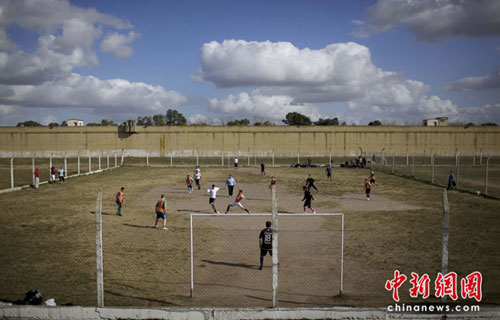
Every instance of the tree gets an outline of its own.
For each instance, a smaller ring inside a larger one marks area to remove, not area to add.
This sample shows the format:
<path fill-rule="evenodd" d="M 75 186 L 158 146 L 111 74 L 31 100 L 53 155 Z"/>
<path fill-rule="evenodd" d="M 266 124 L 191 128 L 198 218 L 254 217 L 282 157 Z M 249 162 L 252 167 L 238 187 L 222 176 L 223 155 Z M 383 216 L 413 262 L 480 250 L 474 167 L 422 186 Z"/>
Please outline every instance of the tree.
<path fill-rule="evenodd" d="M 255 121 L 254 126 L 271 126 L 275 124 L 271 122 L 266 120 L 267 121 L 262 122 L 258 121 L 260 122 L 256 122 Z"/>
<path fill-rule="evenodd" d="M 99 125 L 104 126 L 111 126 L 115 125 L 113 120 L 102 119 L 101 122 L 101 124 Z"/>
<path fill-rule="evenodd" d="M 166 126 L 165 115 L 161 114 L 157 114 L 153 116 L 153 121 L 155 126 Z"/>
<path fill-rule="evenodd" d="M 282 120 L 283 123 L 290 125 L 311 125 L 312 123 L 309 117 L 306 116 L 296 112 L 291 112 L 286 115 L 285 119 Z"/>
<path fill-rule="evenodd" d="M 339 121 L 337 117 L 336 117 L 332 119 L 328 118 L 323 119 L 321 118 L 317 121 L 313 123 L 316 125 L 339 125 Z"/>
<path fill-rule="evenodd" d="M 486 123 L 482 123 L 481 126 L 497 126 L 497 124 L 496 123 L 488 122 Z"/>
<path fill-rule="evenodd" d="M 29 120 L 28 121 L 20 122 L 15 126 L 20 127 L 31 127 L 42 126 L 41 124 L 35 121 Z"/>
<path fill-rule="evenodd" d="M 226 126 L 248 126 L 250 123 L 251 122 L 247 119 L 242 119 L 240 120 L 236 120 L 227 122 Z"/>
<path fill-rule="evenodd" d="M 377 120 L 375 120 L 371 122 L 367 125 L 372 126 L 380 126 L 382 125 L 381 121 Z"/>
<path fill-rule="evenodd" d="M 61 126 L 67 126 L 67 121 L 65 120 L 61 122 Z"/>
<path fill-rule="evenodd" d="M 168 109 L 166 115 L 166 125 L 171 126 L 179 126 L 186 125 L 187 121 L 183 114 L 178 112 L 177 110 Z"/>
<path fill-rule="evenodd" d="M 92 127 L 98 126 L 101 126 L 101 124 L 97 123 L 87 123 L 86 127 L 87 126 Z"/>
<path fill-rule="evenodd" d="M 54 122 L 48 124 L 49 128 L 57 127 L 60 125 L 58 123 Z"/>
<path fill-rule="evenodd" d="M 142 117 L 138 117 L 137 121 L 138 123 L 136 124 L 144 126 L 149 126 L 153 125 L 153 124 L 152 120 L 150 116 L 146 116 Z"/>

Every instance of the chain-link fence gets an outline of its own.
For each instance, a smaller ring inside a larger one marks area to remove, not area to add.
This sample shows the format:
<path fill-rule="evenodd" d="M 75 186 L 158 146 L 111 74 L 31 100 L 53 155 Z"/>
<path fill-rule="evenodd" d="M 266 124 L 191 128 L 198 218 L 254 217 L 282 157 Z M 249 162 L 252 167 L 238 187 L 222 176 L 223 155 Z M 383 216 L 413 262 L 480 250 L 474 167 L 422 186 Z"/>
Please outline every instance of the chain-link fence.
<path fill-rule="evenodd" d="M 266 249 L 261 270 L 260 261 L 262 253 L 259 242 L 260 233 L 266 228 L 266 221 L 271 221 L 271 214 L 229 215 L 200 215 L 194 214 L 192 231 L 193 235 L 192 274 L 193 298 L 206 306 L 257 307 L 273 307 L 272 258 Z M 302 214 L 278 214 L 278 272 L 277 301 L 280 306 L 323 306 L 332 305 L 334 298 L 341 293 L 342 243 L 341 214 L 306 215 Z"/>
<path fill-rule="evenodd" d="M 373 169 L 441 186 L 448 187 L 448 183 L 451 173 L 456 184 L 453 188 L 461 190 L 500 198 L 500 156 L 481 155 L 465 156 L 458 154 L 453 157 L 436 156 L 432 154 L 428 156 L 409 154 L 406 156 L 395 156 L 387 153 L 376 158 L 370 165 Z"/>

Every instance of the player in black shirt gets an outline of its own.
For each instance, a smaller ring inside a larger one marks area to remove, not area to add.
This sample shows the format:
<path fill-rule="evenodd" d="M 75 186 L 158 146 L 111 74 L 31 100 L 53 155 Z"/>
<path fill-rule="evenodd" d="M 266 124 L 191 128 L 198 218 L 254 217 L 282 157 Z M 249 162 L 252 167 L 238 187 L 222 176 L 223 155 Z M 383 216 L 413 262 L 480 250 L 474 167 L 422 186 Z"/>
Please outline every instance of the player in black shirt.
<path fill-rule="evenodd" d="M 307 180 L 306 179 L 307 190 L 310 190 L 311 188 L 311 187 L 315 189 L 318 193 L 318 190 L 316 186 L 314 185 L 315 179 L 314 180 L 310 174 L 309 173 Z"/>
<path fill-rule="evenodd" d="M 314 200 L 312 193 L 310 192 L 306 186 L 303 186 L 304 196 L 302 200 L 303 202 L 304 200 L 304 212 L 305 214 L 308 207 L 313 213 L 314 214 L 316 213 L 315 209 L 311 207 L 311 201 Z"/>
<path fill-rule="evenodd" d="M 270 221 L 266 221 L 266 228 L 261 231 L 259 237 L 259 241 L 261 252 L 260 261 L 260 265 L 259 270 L 262 270 L 263 266 L 264 257 L 268 251 L 271 257 L 272 255 L 272 236 L 273 230 L 271 229 L 271 225 L 272 225 Z"/>

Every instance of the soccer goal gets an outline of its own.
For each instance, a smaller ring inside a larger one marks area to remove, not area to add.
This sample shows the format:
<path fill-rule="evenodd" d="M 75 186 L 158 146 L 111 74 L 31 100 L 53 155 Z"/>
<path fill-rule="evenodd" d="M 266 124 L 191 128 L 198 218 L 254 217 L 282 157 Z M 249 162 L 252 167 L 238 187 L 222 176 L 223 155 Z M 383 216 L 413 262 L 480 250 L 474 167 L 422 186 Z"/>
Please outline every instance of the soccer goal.
<path fill-rule="evenodd" d="M 299 213 L 277 213 L 279 221 L 276 235 L 280 236 L 273 254 L 278 257 L 278 268 L 273 268 L 272 258 L 267 253 L 264 257 L 263 269 L 259 269 L 261 252 L 259 245 L 259 236 L 267 221 L 271 221 L 272 213 L 232 214 L 194 214 L 190 215 L 190 294 L 211 306 L 255 307 L 268 306 L 275 299 L 273 279 L 278 279 L 277 288 L 280 304 L 293 306 L 306 305 L 328 306 L 332 303 L 332 297 L 341 294 L 343 290 L 343 267 L 344 215 L 340 213 L 307 214 Z"/>

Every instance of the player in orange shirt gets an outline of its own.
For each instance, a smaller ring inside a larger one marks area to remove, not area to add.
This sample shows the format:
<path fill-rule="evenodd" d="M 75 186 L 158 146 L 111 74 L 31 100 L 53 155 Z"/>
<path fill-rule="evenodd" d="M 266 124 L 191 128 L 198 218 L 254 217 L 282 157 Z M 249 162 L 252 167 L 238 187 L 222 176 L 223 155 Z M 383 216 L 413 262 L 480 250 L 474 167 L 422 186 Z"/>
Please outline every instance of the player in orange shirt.
<path fill-rule="evenodd" d="M 191 179 L 190 175 L 187 175 L 186 182 L 188 190 L 188 191 L 191 195 L 193 188 L 193 182 L 194 182 L 192 178 Z"/>
<path fill-rule="evenodd" d="M 250 214 L 250 211 L 244 207 L 241 203 L 242 200 L 246 198 L 244 197 L 243 193 L 243 190 L 239 189 L 239 191 L 236 197 L 235 201 L 228 205 L 225 213 L 227 214 L 232 206 L 237 206 L 244 210 L 249 214 Z"/>
<path fill-rule="evenodd" d="M 363 190 L 364 188 L 366 195 L 366 200 L 370 200 L 371 183 L 367 180 L 369 179 L 365 179 Z"/>

